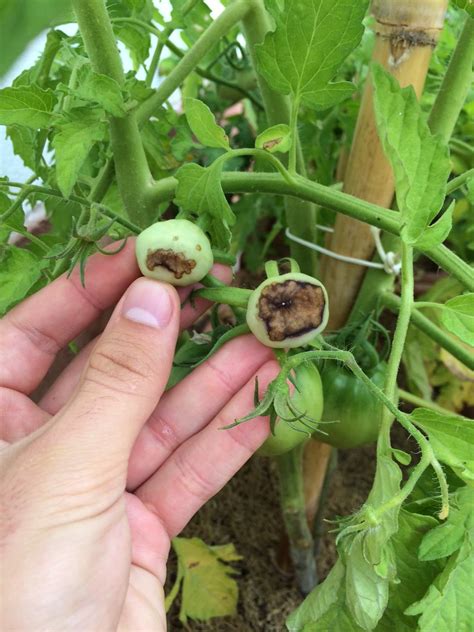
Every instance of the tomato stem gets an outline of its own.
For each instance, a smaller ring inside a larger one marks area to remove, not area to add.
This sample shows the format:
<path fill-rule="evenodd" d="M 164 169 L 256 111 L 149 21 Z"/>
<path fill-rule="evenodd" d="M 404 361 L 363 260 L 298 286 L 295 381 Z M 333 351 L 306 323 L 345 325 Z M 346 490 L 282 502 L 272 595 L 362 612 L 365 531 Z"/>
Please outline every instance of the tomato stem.
<path fill-rule="evenodd" d="M 153 180 L 148 164 L 134 111 L 130 111 L 123 117 L 110 117 L 109 124 L 111 145 L 114 157 L 117 181 L 121 197 L 130 217 L 143 227 L 152 217 L 152 207 L 147 207 L 145 191 L 152 186 Z M 88 56 L 95 71 L 108 76 L 123 87 L 125 77 L 113 30 L 104 0 L 72 0 L 73 7 Z"/>
<path fill-rule="evenodd" d="M 386 377 L 384 389 L 387 396 L 395 405 L 397 402 L 397 379 L 411 317 L 411 312 L 414 299 L 413 248 L 401 241 L 402 257 L 402 273 L 401 280 L 402 284 L 400 306 L 397 322 L 392 343 L 391 353 L 388 360 Z M 382 426 L 377 449 L 379 454 L 385 453 L 390 445 L 390 437 L 391 417 L 390 412 L 386 408 L 382 420 Z"/>
<path fill-rule="evenodd" d="M 411 493 L 418 480 L 426 468 L 431 465 L 435 472 L 440 486 L 442 501 L 442 509 L 440 515 L 443 519 L 447 517 L 449 510 L 449 492 L 446 478 L 440 465 L 428 440 L 422 432 L 414 425 L 409 416 L 401 412 L 394 403 L 364 372 L 359 366 L 351 352 L 336 350 L 325 343 L 324 344 L 328 350 L 302 352 L 289 358 L 277 379 L 286 379 L 289 372 L 303 362 L 311 360 L 335 360 L 344 363 L 367 387 L 374 396 L 381 401 L 388 410 L 417 442 L 421 451 L 421 459 L 410 475 L 408 480 L 398 494 L 390 501 L 376 510 L 381 513 L 405 501 Z M 409 253 L 407 259 L 408 265 L 411 258 Z M 401 325 L 404 325 L 405 315 Z M 398 352 L 393 356 L 397 358 Z M 392 364 L 395 366 L 395 359 Z"/>
<path fill-rule="evenodd" d="M 400 218 L 398 213 L 354 197 L 332 187 L 328 187 L 312 181 L 299 175 L 294 176 L 291 183 L 287 181 L 277 174 L 265 173 L 250 173 L 224 172 L 221 177 L 224 193 L 266 193 L 276 195 L 289 196 L 312 202 L 330 210 L 341 213 L 370 224 L 395 235 L 399 235 L 400 225 Z M 474 291 L 474 278 L 471 267 L 447 247 L 441 244 L 423 251 L 429 258 L 450 274 L 460 281 L 464 287 L 470 291 Z M 171 177 L 166 178 L 155 184 L 150 194 L 155 203 L 173 199 L 178 181 Z M 301 260 L 295 257 L 300 264 Z"/>
<path fill-rule="evenodd" d="M 452 411 L 448 410 L 432 401 L 417 396 L 403 389 L 399 388 L 398 393 L 400 400 L 404 401 L 417 407 L 427 408 L 436 412 L 452 416 L 455 414 Z"/>
<path fill-rule="evenodd" d="M 472 84 L 472 66 L 474 55 L 474 19 L 467 16 L 462 32 L 452 56 L 437 96 L 432 108 L 428 122 L 432 132 L 441 136 L 447 144 L 450 139 L 469 90 Z"/>
<path fill-rule="evenodd" d="M 272 24 L 263 0 L 253 0 L 251 10 L 243 19 L 243 29 L 253 66 L 256 70 L 257 79 L 266 115 L 268 126 L 279 124 L 291 124 L 292 111 L 289 98 L 273 90 L 264 78 L 258 71 L 258 62 L 256 52 L 256 46 L 263 43 L 267 33 L 272 30 Z M 317 207 L 311 201 L 287 198 L 285 202 L 286 223 L 294 235 L 316 242 Z M 291 256 L 297 260 L 303 272 L 314 276 L 317 272 L 317 257 L 316 253 L 295 242 L 291 242 L 290 246 Z M 293 139 L 292 152 L 290 156 L 290 166 L 294 161 L 296 170 L 306 177 L 306 164 L 296 128 L 293 133 Z"/>
<path fill-rule="evenodd" d="M 442 347 L 471 370 L 474 370 L 474 357 L 469 351 L 425 316 L 416 308 L 416 303 L 412 305 L 411 314 L 411 320 L 412 324 Z M 392 311 L 397 312 L 400 308 L 401 302 L 399 297 L 390 292 L 381 294 L 381 299 L 383 304 Z"/>
<path fill-rule="evenodd" d="M 457 190 L 463 186 L 469 179 L 474 178 L 474 168 L 473 168 L 454 178 L 448 182 L 446 190 L 446 195 L 450 195 Z"/>
<path fill-rule="evenodd" d="M 290 552 L 298 585 L 303 594 L 307 594 L 313 589 L 317 582 L 317 574 L 314 550 L 313 540 L 306 516 L 304 490 L 302 472 L 302 444 L 296 448 L 282 455 L 275 457 L 279 478 L 280 497 L 283 517 L 290 544 Z"/>
<path fill-rule="evenodd" d="M 140 125 L 148 120 L 182 83 L 191 72 L 193 72 L 205 55 L 210 52 L 217 42 L 231 30 L 233 26 L 237 23 L 250 11 L 252 4 L 249 0 L 237 0 L 226 7 L 222 13 L 212 23 L 189 50 L 173 70 L 163 81 L 154 93 L 137 108 L 137 117 Z"/>

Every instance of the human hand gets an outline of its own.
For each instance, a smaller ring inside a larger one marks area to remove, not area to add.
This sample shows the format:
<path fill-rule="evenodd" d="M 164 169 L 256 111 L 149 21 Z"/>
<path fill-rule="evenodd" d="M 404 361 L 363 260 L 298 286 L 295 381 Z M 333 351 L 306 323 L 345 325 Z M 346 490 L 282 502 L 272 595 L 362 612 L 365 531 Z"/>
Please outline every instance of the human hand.
<path fill-rule="evenodd" d="M 202 301 L 179 308 L 189 289 L 177 292 L 171 286 L 139 278 L 131 242 L 120 254 L 108 257 L 96 255 L 89 261 L 84 290 L 75 273 L 69 280 L 63 277 L 14 308 L 0 323 L 0 380 L 2 496 L 2 630 L 38 630 L 166 630 L 163 589 L 170 539 L 182 530 L 193 514 L 233 476 L 269 434 L 268 422 L 264 417 L 225 432 L 219 428 L 253 409 L 253 391 L 256 372 L 263 388 L 279 370 L 269 351 L 249 335 L 232 341 L 172 389 L 164 394 L 179 330 L 188 326 L 208 306 Z M 119 299 L 103 335 L 80 352 L 37 405 L 28 397 L 41 383 L 58 351 Z M 222 268 L 213 271 L 224 277 L 229 272 Z"/>

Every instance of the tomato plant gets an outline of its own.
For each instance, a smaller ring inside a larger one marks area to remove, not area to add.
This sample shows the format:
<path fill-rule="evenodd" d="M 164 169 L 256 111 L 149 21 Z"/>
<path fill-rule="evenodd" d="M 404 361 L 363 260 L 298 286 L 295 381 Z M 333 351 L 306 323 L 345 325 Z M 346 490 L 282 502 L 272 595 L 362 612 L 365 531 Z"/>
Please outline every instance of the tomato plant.
<path fill-rule="evenodd" d="M 77 266 L 87 288 L 89 255 L 111 255 L 136 236 L 137 262 L 144 275 L 178 285 L 193 285 L 188 301 L 201 297 L 213 304 L 204 331 L 182 333 L 168 385 L 169 389 L 233 339 L 249 333 L 271 348 L 281 370 L 245 417 L 225 420 L 226 429 L 267 415 L 274 431 L 260 452 L 275 454 L 282 512 L 297 584 L 307 597 L 286 622 L 288 630 L 464 630 L 471 624 L 465 582 L 474 550 L 471 528 L 474 430 L 467 416 L 474 405 L 473 150 L 472 68 L 474 33 L 473 2 L 438 0 L 360 0 L 225 0 L 215 15 L 205 0 L 170 0 L 170 6 L 150 0 L 44 0 L 38 12 L 35 0 L 23 0 L 21 20 L 15 0 L 5 0 L 0 8 L 2 24 L 0 123 L 5 127 L 10 155 L 0 182 L 0 314 Z M 337 557 L 327 578 L 317 586 L 314 530 L 307 520 L 325 513 L 317 501 L 328 486 L 326 471 L 332 446 L 346 448 L 377 440 L 373 485 L 357 512 L 338 520 Z M 239 559 L 234 550 L 177 540 L 181 568 L 173 594 L 184 585 L 180 618 L 229 614 L 235 610 L 236 586 L 225 563 Z M 202 565 L 192 572 L 185 556 L 206 560 L 231 594 L 228 610 L 211 598 L 203 609 L 188 599 L 193 577 L 212 583 Z M 358 348 L 373 337 L 369 327 L 350 340 L 338 334 L 360 322 L 386 328 L 391 350 L 383 363 L 371 367 L 359 362 Z M 38 59 L 10 68 L 30 40 L 43 32 Z M 213 262 L 234 266 L 235 279 L 228 288 L 212 275 Z M 302 450 L 294 450 L 321 415 L 324 422 Z M 396 431 L 411 437 L 412 455 L 400 450 Z M 37 211 L 41 216 L 41 228 L 31 225 Z M 9 163 L 19 161 L 21 178 Z"/>

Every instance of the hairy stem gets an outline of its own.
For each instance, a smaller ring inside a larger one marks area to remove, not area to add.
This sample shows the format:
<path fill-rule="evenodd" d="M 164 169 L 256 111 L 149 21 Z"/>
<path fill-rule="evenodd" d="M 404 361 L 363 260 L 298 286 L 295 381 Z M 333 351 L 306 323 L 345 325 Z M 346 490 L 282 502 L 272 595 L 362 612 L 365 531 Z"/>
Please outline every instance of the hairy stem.
<path fill-rule="evenodd" d="M 399 214 L 364 201 L 329 187 L 312 182 L 297 175 L 289 182 L 279 174 L 226 172 L 222 174 L 222 187 L 226 193 L 263 193 L 284 195 L 314 202 L 331 210 L 342 213 L 383 229 L 395 235 L 399 235 Z M 474 291 L 474 278 L 472 274 L 472 268 L 444 245 L 440 245 L 423 252 L 470 291 Z M 148 193 L 148 204 L 158 205 L 158 203 L 175 198 L 177 178 L 169 177 L 156 182 Z M 45 187 L 34 187 L 36 191 L 59 197 L 63 197 L 59 191 Z M 0 182 L 0 187 L 10 188 L 23 188 L 24 183 L 10 181 Z M 84 198 L 75 198 L 79 203 L 88 205 L 92 203 Z"/>
<path fill-rule="evenodd" d="M 298 585 L 304 595 L 309 594 L 317 582 L 317 574 L 313 546 L 313 539 L 307 522 L 306 515 L 302 471 L 302 446 L 275 458 L 279 476 L 280 498 L 283 517 L 290 544 L 290 553 L 293 564 Z"/>
<path fill-rule="evenodd" d="M 96 203 L 96 207 L 101 213 L 114 220 L 119 224 L 129 229 L 133 234 L 138 234 L 142 231 L 141 227 L 121 216 L 117 214 L 111 209 L 104 205 Z M 65 199 L 59 190 L 37 185 L 29 185 L 30 191 L 50 196 Z M 67 199 L 82 206 L 90 208 L 94 202 L 86 198 L 75 195 L 72 195 Z M 8 182 L 0 182 L 0 186 L 22 187 L 25 185 L 10 181 Z"/>
<path fill-rule="evenodd" d="M 168 76 L 163 81 L 152 96 L 142 103 L 137 110 L 137 117 L 140 124 L 148 120 L 182 83 L 191 72 L 193 72 L 203 58 L 215 45 L 218 40 L 228 33 L 231 28 L 243 18 L 250 9 L 250 0 L 237 0 L 226 8 L 220 16 L 211 24 Z"/>
<path fill-rule="evenodd" d="M 407 245 L 402 242 L 402 277 L 400 307 L 392 344 L 390 356 L 388 361 L 387 370 L 384 388 L 386 394 L 395 405 L 397 402 L 397 379 L 409 326 L 414 295 L 413 251 L 412 247 Z M 385 409 L 382 420 L 381 439 L 378 443 L 378 450 L 384 452 L 386 448 L 390 446 L 390 438 L 391 416 L 390 412 Z"/>
<path fill-rule="evenodd" d="M 31 187 L 31 183 L 38 177 L 34 174 L 22 185 L 20 190 L 15 200 L 11 205 L 0 217 L 2 223 L 6 221 L 9 217 L 13 215 L 18 208 L 22 208 L 23 203 L 34 190 L 35 189 Z"/>
<path fill-rule="evenodd" d="M 472 67 L 474 56 L 474 20 L 468 16 L 462 32 L 452 56 L 437 97 L 432 108 L 429 119 L 429 125 L 432 132 L 440 135 L 447 144 L 450 139 L 469 90 L 472 84 Z"/>
<path fill-rule="evenodd" d="M 470 178 L 474 178 L 474 169 L 470 169 L 457 177 L 453 178 L 452 180 L 448 182 L 446 190 L 446 195 L 449 195 L 463 186 Z"/>
<path fill-rule="evenodd" d="M 317 214 L 315 205 L 299 199 L 285 199 L 286 222 L 292 234 L 310 241 L 316 242 L 316 232 Z M 263 0 L 254 0 L 251 11 L 243 18 L 243 28 L 254 68 L 257 68 L 257 59 L 255 46 L 263 42 L 266 34 L 272 27 Z M 273 125 L 281 123 L 290 124 L 291 115 L 292 111 L 288 97 L 275 92 L 258 72 L 257 77 L 268 124 Z M 291 256 L 298 261 L 303 272 L 316 275 L 317 269 L 317 256 L 315 252 L 308 249 L 302 245 L 292 241 L 290 245 Z M 297 132 L 294 131 L 292 155 L 292 160 L 297 171 L 304 176 L 306 175 L 306 167 Z"/>
<path fill-rule="evenodd" d="M 144 203 L 146 190 L 152 185 L 152 178 L 148 165 L 137 122 L 135 112 L 129 112 L 124 118 L 110 117 L 110 135 L 118 186 L 123 201 L 130 218 L 141 225 L 145 225 L 151 218 L 150 208 Z M 115 80 L 119 85 L 123 85 L 125 79 L 122 65 L 111 24 L 104 0 L 72 0 L 80 31 L 89 57 L 94 70 Z"/>
<path fill-rule="evenodd" d="M 472 354 L 452 337 L 437 326 L 417 310 L 415 303 L 411 310 L 411 323 L 437 343 L 457 359 L 470 369 L 474 371 L 474 358 Z M 401 306 L 401 302 L 399 297 L 391 293 L 383 293 L 381 296 L 382 303 L 393 312 L 398 312 Z"/>
<path fill-rule="evenodd" d="M 399 398 L 403 401 L 418 407 L 424 408 L 438 412 L 444 414 L 451 415 L 455 414 L 451 411 L 446 409 L 431 401 L 417 396 L 403 389 L 399 388 L 398 391 Z"/>
<path fill-rule="evenodd" d="M 114 168 L 114 159 L 109 158 L 94 182 L 89 195 L 91 201 L 100 202 L 106 194 L 109 187 L 112 183 L 115 171 Z"/>
<path fill-rule="evenodd" d="M 168 38 L 174 29 L 168 28 L 160 31 L 153 26 L 141 20 L 133 18 L 115 18 L 112 22 L 127 22 L 132 23 L 142 28 L 155 35 L 159 40 L 147 75 L 147 79 L 151 73 L 156 74 L 155 61 L 157 65 L 161 54 L 162 48 L 166 47 L 178 57 L 182 59 L 187 55 Z M 262 105 L 249 91 L 234 83 L 218 76 L 208 69 L 206 69 L 196 66 L 193 71 L 200 76 L 216 83 L 238 91 L 243 95 L 241 96 L 247 98 L 257 107 L 262 110 Z"/>
<path fill-rule="evenodd" d="M 222 176 L 222 183 L 224 191 L 228 193 L 265 193 L 289 196 L 312 202 L 333 211 L 341 213 L 370 224 L 395 235 L 399 235 L 399 224 L 400 218 L 398 213 L 359 199 L 330 187 L 325 186 L 311 181 L 298 175 L 293 178 L 291 184 L 277 174 L 225 172 Z M 455 277 L 467 290 L 474 291 L 474 277 L 471 267 L 444 245 L 439 245 L 422 251 L 443 269 Z M 174 198 L 177 180 L 172 178 L 166 178 L 155 184 L 149 195 L 156 203 Z"/>
<path fill-rule="evenodd" d="M 424 470 L 431 464 L 439 482 L 442 500 L 442 509 L 440 513 L 440 518 L 445 520 L 449 511 L 449 492 L 447 482 L 441 467 L 428 440 L 422 432 L 414 425 L 409 416 L 401 412 L 394 403 L 364 372 L 357 363 L 353 355 L 347 351 L 330 351 L 314 351 L 297 354 L 291 357 L 285 364 L 284 371 L 280 374 L 279 379 L 286 379 L 290 371 L 298 366 L 302 361 L 315 360 L 336 360 L 344 363 L 367 387 L 370 392 L 378 399 L 417 442 L 421 451 L 421 457 L 420 461 L 411 474 L 409 480 L 396 496 L 379 508 L 377 512 L 381 513 L 403 502 L 410 494 Z M 408 252 L 408 261 L 410 261 L 410 256 Z"/>

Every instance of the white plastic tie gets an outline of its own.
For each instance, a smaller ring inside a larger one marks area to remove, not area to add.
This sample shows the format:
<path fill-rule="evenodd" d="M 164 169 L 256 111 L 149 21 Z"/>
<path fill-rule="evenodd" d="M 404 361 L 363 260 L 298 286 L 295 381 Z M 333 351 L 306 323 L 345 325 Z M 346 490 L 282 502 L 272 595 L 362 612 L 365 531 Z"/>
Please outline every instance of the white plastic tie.
<path fill-rule="evenodd" d="M 372 230 L 378 231 L 377 238 L 374 233 L 374 237 L 377 251 L 383 262 L 375 262 L 348 256 L 340 254 L 296 236 L 287 227 L 285 234 L 288 239 L 315 251 L 340 261 L 373 269 L 378 269 L 383 270 L 388 274 L 400 275 L 401 267 L 398 255 L 392 252 L 385 253 L 380 238 L 380 229 L 376 228 Z M 319 229 L 325 232 L 335 232 L 330 227 L 316 225 Z"/>

